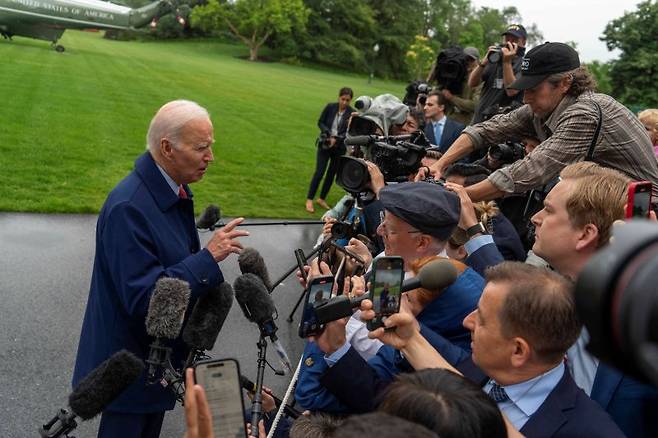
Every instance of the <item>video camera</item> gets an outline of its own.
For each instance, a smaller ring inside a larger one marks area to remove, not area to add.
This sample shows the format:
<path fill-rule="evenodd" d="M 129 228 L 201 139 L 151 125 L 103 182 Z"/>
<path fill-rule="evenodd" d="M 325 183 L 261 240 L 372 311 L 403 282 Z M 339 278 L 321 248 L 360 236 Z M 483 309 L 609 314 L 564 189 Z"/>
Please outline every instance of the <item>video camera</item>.
<path fill-rule="evenodd" d="M 501 165 L 511 164 L 518 160 L 523 159 L 525 155 L 525 147 L 522 143 L 511 141 L 506 141 L 508 142 L 491 145 L 488 150 L 488 155 L 494 160 Z"/>
<path fill-rule="evenodd" d="M 587 347 L 594 355 L 625 373 L 658 386 L 658 290 L 655 285 L 655 273 L 658 268 L 658 225 L 645 220 L 635 220 L 615 228 L 613 242 L 594 256 L 585 267 L 576 282 L 575 295 L 577 310 L 589 332 L 591 339 Z"/>
<path fill-rule="evenodd" d="M 411 107 L 416 106 L 417 102 L 421 105 L 424 106 L 426 102 L 427 96 L 432 90 L 432 87 L 428 83 L 421 81 L 417 80 L 410 83 L 405 89 L 405 95 L 403 99 L 404 104 Z"/>
<path fill-rule="evenodd" d="M 322 132 L 318 137 L 316 140 L 316 146 L 317 146 L 323 149 L 329 149 L 331 146 L 331 138 L 330 134 L 326 132 Z"/>
<path fill-rule="evenodd" d="M 401 182 L 406 181 L 409 175 L 417 172 L 426 153 L 426 147 L 423 143 L 424 135 L 419 131 L 418 133 L 395 136 L 386 136 L 369 135 L 348 137 L 345 143 L 349 145 L 369 147 L 371 161 L 378 166 L 387 182 Z M 370 180 L 370 176 L 365 159 L 343 156 L 338 159 L 336 183 L 350 193 L 355 193 L 367 192 Z"/>
<path fill-rule="evenodd" d="M 458 95 L 462 93 L 468 71 L 469 57 L 459 45 L 442 50 L 437 56 L 435 67 L 428 81 L 436 81 L 439 89 L 447 89 L 453 94 Z"/>
<path fill-rule="evenodd" d="M 502 59 L 502 48 L 506 46 L 502 44 L 496 44 L 495 49 L 490 50 L 488 54 L 487 53 L 487 58 L 488 62 L 492 64 L 496 64 L 500 62 Z"/>

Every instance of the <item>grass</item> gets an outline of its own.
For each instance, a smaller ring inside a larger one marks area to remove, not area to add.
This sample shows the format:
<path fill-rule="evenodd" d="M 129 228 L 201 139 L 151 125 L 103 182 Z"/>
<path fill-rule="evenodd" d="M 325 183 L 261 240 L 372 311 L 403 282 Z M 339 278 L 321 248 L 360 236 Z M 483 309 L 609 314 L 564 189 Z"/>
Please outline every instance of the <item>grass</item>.
<path fill-rule="evenodd" d="M 390 92 L 401 96 L 404 84 L 377 80 L 371 86 L 363 76 L 275 63 L 254 63 L 238 58 L 247 54 L 246 48 L 223 44 L 210 40 L 163 42 L 124 42 L 105 40 L 100 33 L 67 31 L 60 42 L 68 50 L 62 54 L 56 53 L 47 42 L 18 38 L 11 42 L 0 39 L 0 173 L 4 188 L 0 203 L 0 211 L 79 213 L 98 213 L 108 192 L 132 169 L 134 161 L 144 150 L 146 130 L 151 117 L 163 103 L 180 97 L 197 101 L 210 111 L 215 128 L 215 162 L 202 181 L 192 186 L 198 212 L 210 203 L 219 204 L 227 216 L 304 218 L 311 216 L 302 208 L 315 161 L 316 122 L 325 103 L 336 100 L 337 89 L 350 85 L 357 95 Z M 335 185 L 329 197 L 330 204 L 343 194 Z"/>

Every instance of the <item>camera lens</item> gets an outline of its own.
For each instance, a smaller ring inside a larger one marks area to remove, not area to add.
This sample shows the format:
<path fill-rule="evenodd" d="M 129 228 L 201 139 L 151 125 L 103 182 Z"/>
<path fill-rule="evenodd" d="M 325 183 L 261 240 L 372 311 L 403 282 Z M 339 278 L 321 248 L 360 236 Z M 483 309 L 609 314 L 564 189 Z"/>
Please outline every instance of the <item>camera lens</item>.
<path fill-rule="evenodd" d="M 487 57 L 489 63 L 495 64 L 499 62 L 501 58 L 501 55 L 499 50 L 497 50 L 489 53 L 489 54 Z"/>
<path fill-rule="evenodd" d="M 367 190 L 367 186 L 370 180 L 370 175 L 366 163 L 362 160 L 351 157 L 339 157 L 338 168 L 336 183 L 349 192 L 355 193 L 362 192 Z"/>

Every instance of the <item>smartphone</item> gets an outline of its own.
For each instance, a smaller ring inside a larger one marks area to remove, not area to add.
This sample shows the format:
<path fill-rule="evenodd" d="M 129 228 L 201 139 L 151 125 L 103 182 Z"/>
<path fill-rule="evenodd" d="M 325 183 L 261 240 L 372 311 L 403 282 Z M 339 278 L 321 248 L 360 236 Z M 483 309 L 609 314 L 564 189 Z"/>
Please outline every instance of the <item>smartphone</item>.
<path fill-rule="evenodd" d="M 194 367 L 195 381 L 204 388 L 212 417 L 214 436 L 218 438 L 229 438 L 246 437 L 245 416 L 245 411 L 241 389 L 239 363 L 234 359 L 222 359 L 218 360 L 199 361 Z"/>
<path fill-rule="evenodd" d="M 305 338 L 318 335 L 322 332 L 324 326 L 318 323 L 315 315 L 314 306 L 317 303 L 323 302 L 331 299 L 332 291 L 334 284 L 334 276 L 323 276 L 314 278 L 308 285 L 303 310 L 302 318 L 299 325 L 299 329 L 298 333 L 301 338 Z"/>
<path fill-rule="evenodd" d="M 367 328 L 371 331 L 383 326 L 383 323 L 387 317 L 398 312 L 400 308 L 401 288 L 404 277 L 404 263 L 402 258 L 398 256 L 391 256 L 387 257 L 378 257 L 373 262 L 372 274 L 370 278 L 371 287 L 369 293 L 369 298 L 372 302 L 375 313 L 375 317 L 367 323 Z"/>
<path fill-rule="evenodd" d="M 647 218 L 649 217 L 649 213 L 651 209 L 652 191 L 652 186 L 651 182 L 645 181 L 641 181 L 639 182 L 630 182 L 628 189 L 628 198 L 626 210 L 626 218 L 638 217 Z"/>

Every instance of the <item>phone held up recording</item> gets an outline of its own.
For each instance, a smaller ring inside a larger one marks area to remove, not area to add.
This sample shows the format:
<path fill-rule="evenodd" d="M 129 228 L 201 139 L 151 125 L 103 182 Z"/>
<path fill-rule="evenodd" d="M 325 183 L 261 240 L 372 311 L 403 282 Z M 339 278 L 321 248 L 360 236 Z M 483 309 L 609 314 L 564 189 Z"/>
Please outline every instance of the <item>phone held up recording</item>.
<path fill-rule="evenodd" d="M 370 285 L 369 298 L 372 302 L 375 313 L 375 317 L 367 323 L 367 328 L 371 331 L 383 326 L 383 323 L 388 316 L 399 312 L 401 295 L 401 288 L 404 277 L 404 263 L 402 258 L 397 256 L 390 256 L 388 257 L 379 257 L 374 260 L 372 274 L 370 280 Z"/>
<path fill-rule="evenodd" d="M 236 359 L 203 360 L 196 364 L 194 369 L 195 381 L 204 388 L 212 416 L 214 434 L 215 438 L 227 438 L 246 437 L 245 412 L 241 390 L 239 365 Z"/>
<path fill-rule="evenodd" d="M 652 183 L 647 181 L 641 181 L 639 182 L 630 182 L 628 189 L 628 199 L 626 207 L 626 218 L 648 218 L 651 209 L 652 195 Z"/>
<path fill-rule="evenodd" d="M 299 325 L 299 329 L 298 333 L 301 338 L 306 338 L 310 336 L 318 336 L 322 331 L 324 326 L 318 323 L 314 308 L 315 305 L 328 300 L 331 298 L 332 291 L 334 284 L 334 277 L 329 275 L 313 278 L 308 285 L 303 310 L 302 318 Z"/>

